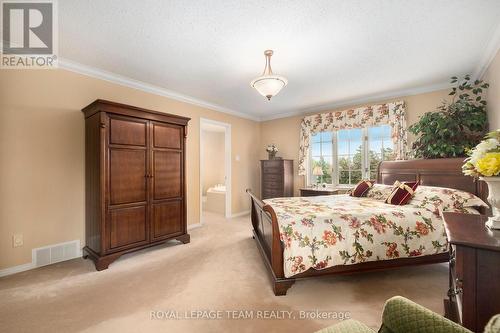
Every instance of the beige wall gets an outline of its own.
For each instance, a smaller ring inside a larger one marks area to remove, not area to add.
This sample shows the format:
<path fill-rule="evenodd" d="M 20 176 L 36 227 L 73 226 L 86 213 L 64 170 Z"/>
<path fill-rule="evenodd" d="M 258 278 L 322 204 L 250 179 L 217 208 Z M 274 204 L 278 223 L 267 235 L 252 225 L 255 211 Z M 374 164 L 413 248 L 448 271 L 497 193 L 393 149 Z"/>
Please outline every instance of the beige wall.
<path fill-rule="evenodd" d="M 298 189 L 304 186 L 305 177 L 297 175 L 297 164 L 299 145 L 299 135 L 300 125 L 303 115 L 261 122 L 260 158 L 265 160 L 266 156 L 265 147 L 267 144 L 274 143 L 278 146 L 279 151 L 278 156 L 288 159 L 294 159 L 294 180 L 295 194 L 298 195 Z M 399 100 L 404 100 L 407 104 L 407 122 L 409 126 L 418 120 L 419 116 L 428 111 L 432 111 L 445 100 L 448 100 L 448 90 L 441 90 L 423 94 L 402 97 L 394 99 L 377 102 L 373 102 L 368 104 L 375 104 Z M 359 107 L 367 104 L 361 105 L 354 105 L 331 110 L 331 111 L 342 110 L 352 107 Z M 410 145 L 414 137 L 409 135 Z"/>
<path fill-rule="evenodd" d="M 500 129 L 500 49 L 488 68 L 486 73 L 484 77 L 485 82 L 490 83 L 486 98 L 488 103 L 487 108 L 488 110 L 489 126 L 491 130 Z"/>
<path fill-rule="evenodd" d="M 84 244 L 84 121 L 80 109 L 96 99 L 100 98 L 190 117 L 187 145 L 188 223 L 195 224 L 199 222 L 200 155 L 199 138 L 200 117 L 232 124 L 232 214 L 249 210 L 249 199 L 244 191 L 248 186 L 259 193 L 259 159 L 268 158 L 264 147 L 270 143 L 278 144 L 279 156 L 295 160 L 295 188 L 297 193 L 304 180 L 297 175 L 297 164 L 300 122 L 303 116 L 297 116 L 268 121 L 260 123 L 210 110 L 104 81 L 62 70 L 34 70 L 30 71 L 1 71 L 0 76 L 0 269 L 30 262 L 32 248 L 78 239 Z M 424 113 L 435 109 L 443 100 L 448 98 L 447 89 L 429 93 L 391 99 L 406 101 L 408 108 L 408 124 L 412 124 Z M 498 54 L 489 68 L 485 79 L 491 84 L 488 97 L 490 128 L 500 128 L 500 58 Z M 12 236 L 21 232 L 24 236 L 24 247 L 12 248 Z M 240 156 L 239 162 L 235 158 L 236 154 Z"/>
<path fill-rule="evenodd" d="M 223 184 L 225 180 L 225 170 L 224 166 L 225 156 L 225 134 L 222 132 L 207 131 L 203 130 L 202 135 L 201 149 L 202 153 L 201 157 L 203 166 L 201 171 L 202 173 L 202 183 L 203 193 L 205 196 L 207 189 L 217 184 Z"/>
<path fill-rule="evenodd" d="M 260 139 L 260 123 L 188 104 L 63 70 L 35 70 L 13 71 L 3 70 L 0 75 L 0 269 L 31 262 L 31 249 L 47 245 L 78 239 L 84 244 L 84 119 L 80 109 L 99 98 L 190 117 L 187 142 L 188 224 L 199 223 L 199 117 L 201 117 L 232 124 L 232 214 L 249 210 L 249 200 L 244 190 L 249 187 L 259 190 L 258 149 L 255 144 Z M 24 237 L 24 247 L 12 248 L 13 233 L 22 233 Z M 240 161 L 234 160 L 236 155 L 240 155 Z"/>

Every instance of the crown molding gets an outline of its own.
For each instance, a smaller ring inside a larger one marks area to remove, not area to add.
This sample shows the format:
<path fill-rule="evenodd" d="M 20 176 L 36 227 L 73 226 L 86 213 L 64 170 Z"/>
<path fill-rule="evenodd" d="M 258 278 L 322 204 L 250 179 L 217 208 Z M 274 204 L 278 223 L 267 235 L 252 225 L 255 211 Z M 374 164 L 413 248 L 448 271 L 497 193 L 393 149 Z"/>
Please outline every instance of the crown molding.
<path fill-rule="evenodd" d="M 80 74 L 110 82 L 135 89 L 187 103 L 215 111 L 255 121 L 260 121 L 260 118 L 214 104 L 183 94 L 137 80 L 117 74 L 94 67 L 75 62 L 64 58 L 59 58 L 59 68 Z"/>
<path fill-rule="evenodd" d="M 482 79 L 484 76 L 489 66 L 495 57 L 500 48 L 500 23 L 494 30 L 489 41 L 484 49 L 483 48 L 482 56 L 472 76 L 473 78 Z"/>
<path fill-rule="evenodd" d="M 377 102 L 384 100 L 399 98 L 409 96 L 451 88 L 451 84 L 448 82 L 443 82 L 441 83 L 415 88 L 396 90 L 365 96 L 360 98 L 352 99 L 326 104 L 319 105 L 309 108 L 301 109 L 289 112 L 272 115 L 265 117 L 261 117 L 261 121 L 266 121 L 289 117 L 301 115 L 307 115 L 316 112 L 323 112 L 342 107 L 349 107 L 366 103 Z"/>

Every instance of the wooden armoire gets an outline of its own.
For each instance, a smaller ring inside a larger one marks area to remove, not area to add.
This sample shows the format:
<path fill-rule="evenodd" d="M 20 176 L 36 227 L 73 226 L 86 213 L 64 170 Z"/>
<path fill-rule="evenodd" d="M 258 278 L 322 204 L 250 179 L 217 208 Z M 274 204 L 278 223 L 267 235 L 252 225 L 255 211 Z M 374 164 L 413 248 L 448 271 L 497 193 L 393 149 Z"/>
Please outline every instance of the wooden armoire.
<path fill-rule="evenodd" d="M 187 232 L 186 209 L 185 150 L 188 118 L 102 100 L 97 100 L 82 110 L 85 116 L 85 201 L 86 245 L 84 249 L 84 258 L 90 257 L 94 262 L 97 270 L 105 269 L 122 254 L 158 244 L 167 240 L 175 239 L 187 244 L 191 238 Z"/>

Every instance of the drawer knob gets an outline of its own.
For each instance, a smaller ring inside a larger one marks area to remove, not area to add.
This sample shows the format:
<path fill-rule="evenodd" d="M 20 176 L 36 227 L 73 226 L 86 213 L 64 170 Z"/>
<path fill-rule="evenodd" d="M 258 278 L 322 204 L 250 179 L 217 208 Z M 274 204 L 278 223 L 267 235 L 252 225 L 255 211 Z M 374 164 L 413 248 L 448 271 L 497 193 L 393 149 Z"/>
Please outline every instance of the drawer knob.
<path fill-rule="evenodd" d="M 455 250 L 452 250 L 450 254 L 450 257 L 449 262 L 450 266 L 454 266 L 456 262 L 456 254 Z"/>
<path fill-rule="evenodd" d="M 462 294 L 463 290 L 462 288 L 450 288 L 447 293 L 448 297 L 452 297 L 457 295 Z"/>

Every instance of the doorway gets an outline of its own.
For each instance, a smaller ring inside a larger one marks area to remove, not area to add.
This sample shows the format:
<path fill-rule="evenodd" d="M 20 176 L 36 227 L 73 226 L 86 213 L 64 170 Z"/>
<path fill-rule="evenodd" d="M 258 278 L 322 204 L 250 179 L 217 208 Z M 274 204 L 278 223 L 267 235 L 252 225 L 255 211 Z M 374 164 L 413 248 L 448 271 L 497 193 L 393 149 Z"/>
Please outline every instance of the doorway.
<path fill-rule="evenodd" d="M 200 118 L 200 224 L 204 224 L 204 214 L 214 214 L 230 218 L 231 216 L 231 126 L 230 124 L 203 118 Z"/>

